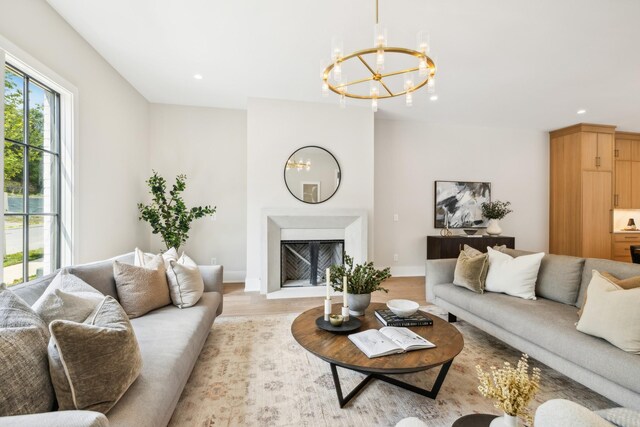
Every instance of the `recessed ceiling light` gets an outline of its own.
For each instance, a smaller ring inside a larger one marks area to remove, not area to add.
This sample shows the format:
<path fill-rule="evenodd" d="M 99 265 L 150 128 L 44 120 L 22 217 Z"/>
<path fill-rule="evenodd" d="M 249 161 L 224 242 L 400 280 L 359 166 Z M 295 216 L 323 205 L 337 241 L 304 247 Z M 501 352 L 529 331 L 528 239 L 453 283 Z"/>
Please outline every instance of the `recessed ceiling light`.
<path fill-rule="evenodd" d="M 203 79 L 203 76 L 200 74 L 196 74 L 192 77 L 195 79 L 199 80 Z"/>
<path fill-rule="evenodd" d="M 577 111 L 577 114 L 585 114 L 586 112 L 586 110 L 585 109 L 581 109 Z"/>
<path fill-rule="evenodd" d="M 436 95 L 432 95 L 430 98 L 431 101 L 435 101 L 438 100 L 438 96 Z"/>

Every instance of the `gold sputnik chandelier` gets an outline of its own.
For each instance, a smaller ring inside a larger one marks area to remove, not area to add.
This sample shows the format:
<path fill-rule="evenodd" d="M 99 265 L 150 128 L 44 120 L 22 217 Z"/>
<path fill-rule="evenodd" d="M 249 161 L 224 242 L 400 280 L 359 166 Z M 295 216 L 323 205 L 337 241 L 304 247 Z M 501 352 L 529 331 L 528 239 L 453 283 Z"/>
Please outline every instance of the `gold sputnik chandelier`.
<path fill-rule="evenodd" d="M 331 91 L 339 95 L 341 108 L 346 106 L 346 98 L 365 99 L 370 99 L 372 110 L 377 111 L 379 99 L 386 99 L 404 95 L 407 107 L 413 104 L 413 93 L 422 87 L 426 86 L 429 93 L 434 93 L 436 67 L 434 61 L 428 56 L 430 48 L 428 35 L 424 32 L 419 32 L 417 38 L 417 50 L 399 47 L 388 47 L 387 42 L 387 30 L 379 24 L 378 13 L 378 0 L 375 4 L 376 11 L 374 37 L 374 47 L 357 51 L 349 54 L 344 54 L 342 41 L 334 36 L 332 41 L 331 62 L 322 72 L 323 85 L 322 90 L 325 96 Z M 352 71 L 358 70 L 359 77 L 353 80 L 346 79 L 345 67 Z M 394 69 L 390 69 L 390 65 L 394 65 Z"/>

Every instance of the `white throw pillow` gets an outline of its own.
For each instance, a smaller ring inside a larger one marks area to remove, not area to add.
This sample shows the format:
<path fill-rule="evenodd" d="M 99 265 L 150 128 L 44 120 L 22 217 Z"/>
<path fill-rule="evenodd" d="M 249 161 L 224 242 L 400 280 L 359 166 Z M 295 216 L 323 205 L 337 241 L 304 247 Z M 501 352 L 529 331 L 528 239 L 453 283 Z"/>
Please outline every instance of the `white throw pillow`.
<path fill-rule="evenodd" d="M 167 271 L 167 276 L 172 303 L 180 308 L 185 308 L 195 305 L 201 297 L 204 291 L 204 283 L 197 264 L 189 257 L 184 252 L 178 260 L 171 260 L 169 269 Z"/>
<path fill-rule="evenodd" d="M 625 351 L 640 354 L 640 309 L 640 288 L 625 289 L 608 280 L 597 271 L 593 269 L 593 274 L 587 290 L 587 299 L 577 326 L 577 330 L 590 335 L 602 338 Z"/>
<path fill-rule="evenodd" d="M 145 267 L 148 263 L 152 261 L 156 255 L 151 253 L 145 253 L 137 247 L 134 250 L 134 266 Z M 171 248 L 162 254 L 162 255 L 165 264 L 165 268 L 168 270 L 170 266 L 169 263 L 172 260 L 177 260 L 179 256 L 175 248 Z"/>
<path fill-rule="evenodd" d="M 104 298 L 103 294 L 76 276 L 67 272 L 66 270 L 62 270 L 56 276 L 43 293 L 33 305 L 32 309 L 48 324 L 54 320 L 68 320 L 76 322 L 84 322 L 87 318 Z"/>
<path fill-rule="evenodd" d="M 503 293 L 525 299 L 535 300 L 535 286 L 539 269 L 544 253 L 537 253 L 529 255 L 525 255 L 514 258 L 506 254 L 488 247 L 489 261 L 489 268 L 486 280 L 485 291 Z"/>

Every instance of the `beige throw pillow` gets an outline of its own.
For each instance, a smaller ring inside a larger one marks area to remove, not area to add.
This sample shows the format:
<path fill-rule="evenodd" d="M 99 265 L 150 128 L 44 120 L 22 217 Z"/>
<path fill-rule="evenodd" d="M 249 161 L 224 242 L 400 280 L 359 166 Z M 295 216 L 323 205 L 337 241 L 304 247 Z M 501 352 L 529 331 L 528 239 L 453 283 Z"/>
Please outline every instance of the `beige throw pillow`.
<path fill-rule="evenodd" d="M 488 269 L 488 255 L 466 245 L 464 249 L 459 256 L 455 267 L 453 285 L 460 286 L 477 293 L 483 293 Z"/>
<path fill-rule="evenodd" d="M 156 255 L 152 260 L 147 263 L 145 267 L 136 266 L 114 261 L 113 267 L 118 296 L 120 303 L 129 317 L 133 318 L 141 316 L 152 310 L 165 306 L 171 303 L 167 281 L 165 273 L 164 261 L 161 255 Z"/>
<path fill-rule="evenodd" d="M 116 403 L 140 374 L 142 367 L 142 358 L 135 335 L 126 313 L 114 298 L 107 296 L 84 323 L 80 323 L 63 320 L 53 321 L 49 327 L 51 334 L 48 351 L 51 378 L 60 410 L 90 410 L 107 413 Z"/>
<path fill-rule="evenodd" d="M 583 309 L 582 315 L 577 325 L 577 330 L 590 335 L 602 338 L 625 351 L 640 355 L 640 309 L 640 288 L 626 290 L 606 278 L 597 271 L 593 269 L 593 275 L 587 289 L 588 298 Z"/>
<path fill-rule="evenodd" d="M 640 276 L 635 276 L 625 279 L 619 279 L 611 274 L 607 272 L 601 272 L 600 274 L 605 278 L 610 281 L 614 283 L 624 289 L 631 289 L 640 287 Z M 581 308 L 578 312 L 578 316 L 581 316 L 585 305 L 587 300 L 587 294 L 585 294 L 584 301 Z"/>
<path fill-rule="evenodd" d="M 55 397 L 48 371 L 47 344 L 49 337 L 48 331 L 44 322 L 31 308 L 26 302 L 12 292 L 0 287 L 0 416 L 8 416 L 47 412 L 53 409 Z"/>
<path fill-rule="evenodd" d="M 167 277 L 169 285 L 172 303 L 180 308 L 185 308 L 195 305 L 204 293 L 204 283 L 197 264 L 184 253 L 177 261 L 171 259 L 169 268 L 167 271 Z"/>
<path fill-rule="evenodd" d="M 33 310 L 44 320 L 47 325 L 54 320 L 69 320 L 77 322 L 83 322 L 92 313 L 95 308 L 103 299 L 103 294 L 76 276 L 62 269 L 56 276 L 44 292 L 32 306 Z"/>

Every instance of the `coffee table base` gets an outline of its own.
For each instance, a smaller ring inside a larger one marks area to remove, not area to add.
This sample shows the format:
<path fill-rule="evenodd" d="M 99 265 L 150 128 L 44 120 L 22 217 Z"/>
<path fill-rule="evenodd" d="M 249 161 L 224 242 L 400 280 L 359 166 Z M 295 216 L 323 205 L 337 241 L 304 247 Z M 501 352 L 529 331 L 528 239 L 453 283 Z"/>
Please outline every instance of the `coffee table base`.
<path fill-rule="evenodd" d="M 453 360 L 442 365 L 439 373 L 430 391 L 378 373 L 350 368 L 342 368 L 352 370 L 367 375 L 353 390 L 343 397 L 342 389 L 337 371 L 337 364 L 330 363 L 331 370 L 336 391 L 341 409 L 351 400 L 373 379 L 377 379 L 391 384 L 404 389 L 432 399 L 435 399 L 445 379 Z"/>

